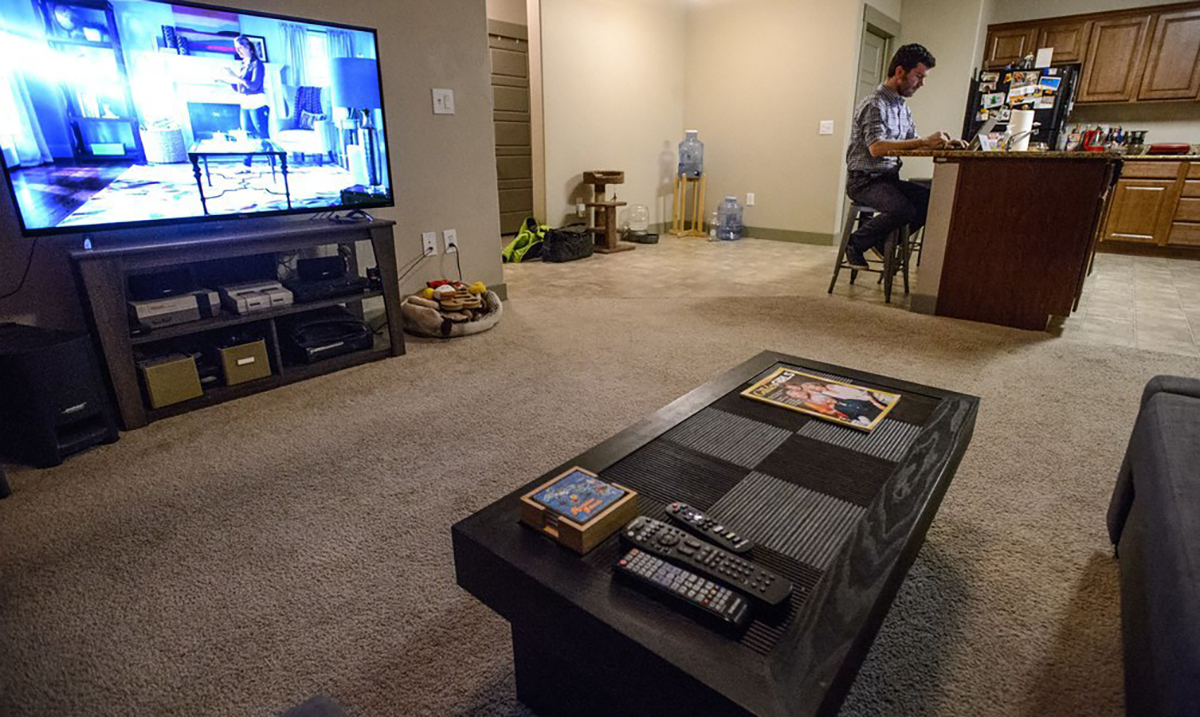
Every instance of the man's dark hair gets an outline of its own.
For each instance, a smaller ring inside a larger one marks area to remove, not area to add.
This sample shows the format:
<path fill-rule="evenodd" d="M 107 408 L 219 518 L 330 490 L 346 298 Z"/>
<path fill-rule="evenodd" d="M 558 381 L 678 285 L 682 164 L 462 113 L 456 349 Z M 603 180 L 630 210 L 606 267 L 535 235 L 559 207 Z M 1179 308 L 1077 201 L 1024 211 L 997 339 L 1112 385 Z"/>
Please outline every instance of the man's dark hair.
<path fill-rule="evenodd" d="M 936 61 L 933 55 L 923 46 L 919 44 L 913 43 L 900 47 L 893 56 L 888 67 L 887 77 L 894 76 L 896 67 L 902 67 L 906 72 L 916 68 L 918 64 L 922 64 L 931 69 L 935 67 Z"/>

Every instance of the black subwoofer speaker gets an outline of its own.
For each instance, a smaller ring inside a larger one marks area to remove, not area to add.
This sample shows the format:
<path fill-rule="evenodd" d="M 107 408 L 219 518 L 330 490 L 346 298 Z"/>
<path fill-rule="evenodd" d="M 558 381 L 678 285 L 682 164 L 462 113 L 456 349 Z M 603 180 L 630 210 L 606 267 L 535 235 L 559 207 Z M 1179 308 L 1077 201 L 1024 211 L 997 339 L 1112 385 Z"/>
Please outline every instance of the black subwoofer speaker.
<path fill-rule="evenodd" d="M 117 441 L 118 432 L 110 411 L 107 396 L 88 336 L 9 323 L 0 323 L 0 447 L 5 454 L 39 467 L 57 466 L 69 455 L 98 444 Z"/>

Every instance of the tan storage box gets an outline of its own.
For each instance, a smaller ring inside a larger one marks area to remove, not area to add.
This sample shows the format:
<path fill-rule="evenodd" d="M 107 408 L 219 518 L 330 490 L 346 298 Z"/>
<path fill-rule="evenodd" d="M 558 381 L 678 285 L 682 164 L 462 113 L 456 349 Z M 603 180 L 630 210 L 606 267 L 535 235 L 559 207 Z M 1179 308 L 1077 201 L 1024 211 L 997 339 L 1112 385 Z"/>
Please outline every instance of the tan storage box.
<path fill-rule="evenodd" d="M 234 385 L 271 376 L 271 368 L 267 353 L 265 341 L 260 339 L 249 343 L 232 346 L 219 349 L 222 367 L 227 385 Z"/>
<path fill-rule="evenodd" d="M 194 358 L 188 355 L 176 354 L 140 362 L 138 365 L 141 372 L 151 408 L 157 409 L 197 397 L 203 394 Z"/>

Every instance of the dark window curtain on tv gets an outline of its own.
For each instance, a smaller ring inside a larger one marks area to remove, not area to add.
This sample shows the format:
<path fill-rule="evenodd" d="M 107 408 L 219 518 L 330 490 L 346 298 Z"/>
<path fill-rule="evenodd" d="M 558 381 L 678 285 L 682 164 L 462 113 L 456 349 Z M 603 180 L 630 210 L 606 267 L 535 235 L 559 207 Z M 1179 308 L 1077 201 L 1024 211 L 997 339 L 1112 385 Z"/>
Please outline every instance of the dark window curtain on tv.
<path fill-rule="evenodd" d="M 306 67 L 307 30 L 304 26 L 293 23 L 281 22 L 281 27 L 287 52 L 288 64 L 291 69 L 289 83 L 295 86 L 303 86 L 308 84 L 308 73 Z"/>
<path fill-rule="evenodd" d="M 24 77 L 16 72 L 10 72 L 5 80 L 0 80 L 0 142 L 9 165 L 34 166 L 53 160 L 40 127 Z"/>

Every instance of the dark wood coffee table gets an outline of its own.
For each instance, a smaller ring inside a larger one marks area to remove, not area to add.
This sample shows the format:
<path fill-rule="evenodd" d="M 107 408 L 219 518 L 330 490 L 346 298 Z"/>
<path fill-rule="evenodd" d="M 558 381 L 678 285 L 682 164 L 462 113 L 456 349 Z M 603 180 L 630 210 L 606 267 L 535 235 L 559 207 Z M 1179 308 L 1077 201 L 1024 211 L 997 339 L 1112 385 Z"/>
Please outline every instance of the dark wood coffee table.
<path fill-rule="evenodd" d="M 767 351 L 746 362 L 595 447 L 571 459 L 452 527 L 457 583 L 511 622 L 518 698 L 540 715 L 829 715 L 837 712 L 912 562 L 969 443 L 980 401 L 975 397 Z M 790 609 L 777 616 L 759 616 L 739 638 L 727 638 L 613 577 L 613 564 L 621 547 L 616 535 L 581 557 L 518 523 L 520 495 L 575 464 L 639 491 L 639 513 L 665 520 L 664 506 L 678 499 L 706 511 L 758 543 L 749 557 L 794 582 Z M 870 435 L 739 396 L 739 392 L 780 364 L 903 395 L 887 419 Z"/>

